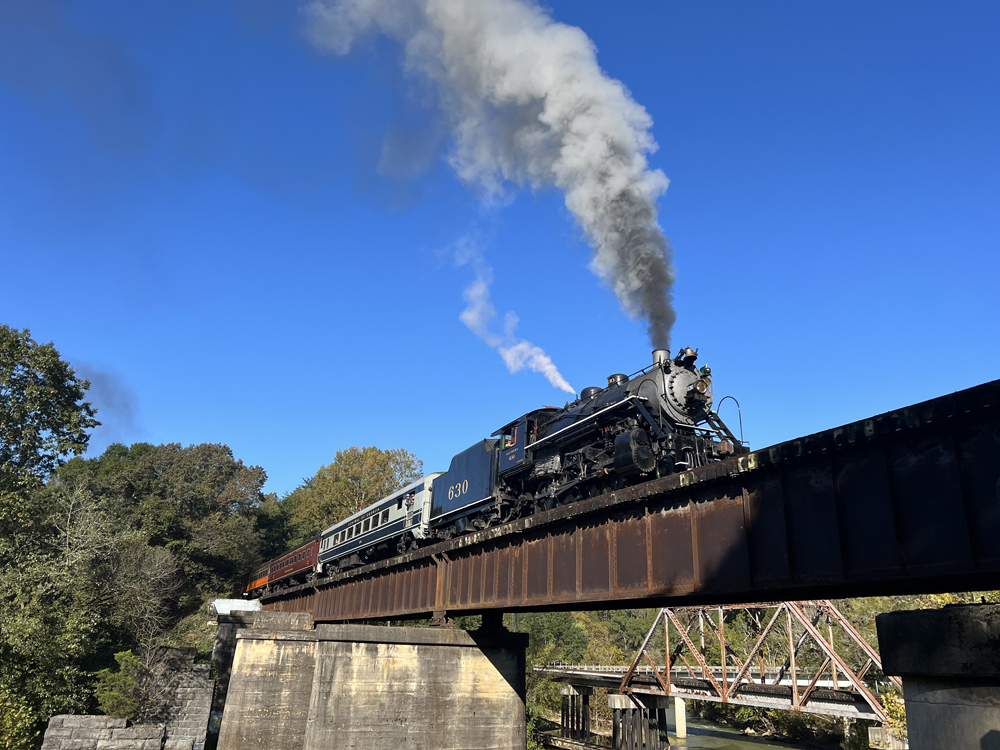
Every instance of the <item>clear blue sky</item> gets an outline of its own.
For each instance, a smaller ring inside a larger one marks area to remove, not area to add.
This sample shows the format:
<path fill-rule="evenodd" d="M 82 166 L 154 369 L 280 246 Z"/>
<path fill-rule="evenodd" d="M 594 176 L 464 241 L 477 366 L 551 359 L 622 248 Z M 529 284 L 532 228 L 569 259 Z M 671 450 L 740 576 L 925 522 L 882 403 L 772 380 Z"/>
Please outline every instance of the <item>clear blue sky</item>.
<path fill-rule="evenodd" d="M 0 1 L 0 322 L 30 331 L 96 378 L 94 396 L 105 422 L 92 439 L 92 456 L 112 441 L 227 442 L 240 459 L 268 470 L 268 490 L 285 493 L 348 445 L 408 448 L 424 460 L 426 470 L 444 470 L 451 455 L 530 408 L 567 399 L 536 373 L 509 374 L 499 356 L 459 321 L 472 271 L 453 262 L 456 242 L 473 237 L 494 272 L 492 298 L 499 314 L 517 312 L 520 335 L 545 349 L 576 390 L 646 365 L 650 349 L 642 322 L 630 320 L 586 265 L 591 253 L 557 191 L 510 188 L 506 200 L 486 205 L 456 178 L 446 160 L 451 140 L 425 94 L 402 75 L 399 49 L 389 40 L 370 40 L 343 59 L 320 54 L 302 38 L 303 19 L 294 4 L 267 0 L 155 3 Z M 1000 4 L 993 2 L 620 2 L 558 0 L 547 5 L 556 20 L 581 27 L 595 42 L 602 69 L 625 84 L 651 115 L 659 150 L 650 161 L 670 178 L 659 221 L 676 249 L 678 323 L 672 344 L 696 346 L 715 373 L 716 394 L 739 397 L 747 440 L 760 447 L 1000 377 L 997 288 L 1000 271 Z M 413 151 L 405 167 L 387 171 L 379 161 L 387 134 Z M 722 416 L 736 426 L 728 403 Z"/>

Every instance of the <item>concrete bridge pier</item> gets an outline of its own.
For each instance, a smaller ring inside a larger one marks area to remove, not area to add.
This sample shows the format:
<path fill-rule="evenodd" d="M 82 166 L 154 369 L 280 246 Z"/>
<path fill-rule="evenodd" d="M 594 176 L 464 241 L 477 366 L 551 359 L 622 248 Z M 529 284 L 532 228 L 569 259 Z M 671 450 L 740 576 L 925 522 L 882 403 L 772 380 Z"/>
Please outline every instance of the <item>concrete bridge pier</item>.
<path fill-rule="evenodd" d="M 257 613 L 251 627 L 239 629 L 219 737 L 218 750 L 322 750 L 333 747 L 344 750 L 525 750 L 525 651 L 528 636 L 494 628 L 469 632 L 457 629 L 312 624 L 309 614 Z"/>
<path fill-rule="evenodd" d="M 678 739 L 682 739 L 687 737 L 686 726 L 686 700 L 675 696 L 673 700 L 675 720 L 675 733 Z"/>
<path fill-rule="evenodd" d="M 949 606 L 939 610 L 902 611 L 879 615 L 876 620 L 883 672 L 902 678 L 910 750 L 953 750 L 958 747 L 973 750 L 1000 750 L 1000 606 L 988 604 Z"/>

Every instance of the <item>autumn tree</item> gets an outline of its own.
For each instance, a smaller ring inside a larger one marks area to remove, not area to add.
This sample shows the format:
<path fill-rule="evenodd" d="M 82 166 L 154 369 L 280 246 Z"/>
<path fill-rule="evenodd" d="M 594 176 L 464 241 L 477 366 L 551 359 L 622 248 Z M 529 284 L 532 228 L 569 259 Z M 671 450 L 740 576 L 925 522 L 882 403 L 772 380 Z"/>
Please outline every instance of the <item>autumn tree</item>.
<path fill-rule="evenodd" d="M 320 468 L 314 476 L 306 481 L 285 499 L 292 508 L 293 518 L 307 534 L 314 534 L 334 523 L 345 518 L 422 476 L 422 462 L 414 455 L 404 449 L 382 450 L 373 446 L 360 448 L 353 446 L 345 450 L 338 451 L 333 462 Z"/>

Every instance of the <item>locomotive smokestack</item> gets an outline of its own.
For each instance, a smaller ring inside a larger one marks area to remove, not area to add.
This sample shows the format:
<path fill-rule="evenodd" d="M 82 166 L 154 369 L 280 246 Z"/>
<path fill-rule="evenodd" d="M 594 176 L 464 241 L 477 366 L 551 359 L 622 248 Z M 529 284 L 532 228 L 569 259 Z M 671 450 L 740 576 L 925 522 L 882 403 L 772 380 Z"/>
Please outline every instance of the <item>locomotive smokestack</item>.
<path fill-rule="evenodd" d="M 579 28 L 556 22 L 535 0 L 304 0 L 308 36 L 319 47 L 340 56 L 348 53 L 359 37 L 377 30 L 402 44 L 406 74 L 422 76 L 434 85 L 455 139 L 449 162 L 462 180 L 489 195 L 502 194 L 510 183 L 540 187 L 551 185 L 563 191 L 565 204 L 593 248 L 590 269 L 613 290 L 627 315 L 645 319 L 652 347 L 667 348 L 674 319 L 672 249 L 658 222 L 658 203 L 670 183 L 662 171 L 649 166 L 648 156 L 658 148 L 651 132 L 652 118 L 623 85 L 600 69 L 593 41 Z"/>
<path fill-rule="evenodd" d="M 666 349 L 655 349 L 652 353 L 653 361 L 655 365 L 662 366 L 670 360 L 670 352 Z"/>

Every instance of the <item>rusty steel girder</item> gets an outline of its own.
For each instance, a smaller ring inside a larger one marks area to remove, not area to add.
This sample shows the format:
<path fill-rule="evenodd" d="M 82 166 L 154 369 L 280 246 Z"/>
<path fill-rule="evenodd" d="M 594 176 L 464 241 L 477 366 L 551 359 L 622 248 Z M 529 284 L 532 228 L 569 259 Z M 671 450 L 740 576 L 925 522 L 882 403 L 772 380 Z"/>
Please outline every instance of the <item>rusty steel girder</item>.
<path fill-rule="evenodd" d="M 273 594 L 264 601 L 264 610 L 307 611 L 322 622 L 482 613 L 491 610 L 528 610 L 717 604 L 755 599 L 791 600 L 1000 588 L 1000 380 L 713 464 L 558 508 Z"/>

